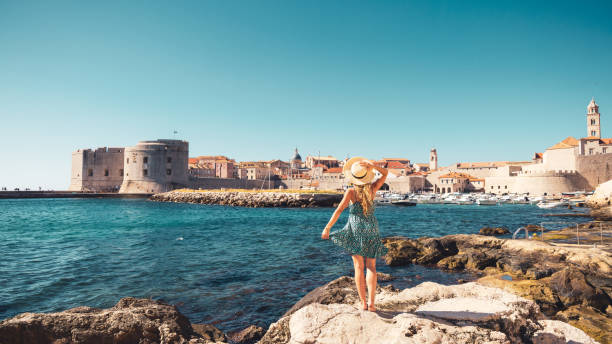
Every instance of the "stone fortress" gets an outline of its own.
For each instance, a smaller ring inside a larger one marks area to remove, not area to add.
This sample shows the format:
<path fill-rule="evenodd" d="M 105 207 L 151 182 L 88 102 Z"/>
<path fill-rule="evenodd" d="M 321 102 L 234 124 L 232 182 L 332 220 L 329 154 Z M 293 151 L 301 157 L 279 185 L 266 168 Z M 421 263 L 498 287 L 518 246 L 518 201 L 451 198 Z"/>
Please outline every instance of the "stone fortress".
<path fill-rule="evenodd" d="M 167 140 L 162 139 L 154 141 L 141 141 L 134 147 L 114 148 L 80 149 L 72 153 L 72 169 L 69 190 L 75 191 L 138 193 L 155 193 L 168 191 L 188 185 L 187 173 L 188 159 L 188 142 L 179 140 Z"/>
<path fill-rule="evenodd" d="M 303 161 L 297 149 L 287 162 L 279 160 L 238 162 L 225 156 L 203 156 L 189 158 L 188 142 L 179 140 L 140 141 L 136 146 L 121 148 L 80 149 L 72 153 L 72 172 L 69 190 L 91 192 L 156 193 L 184 187 L 208 189 L 229 188 L 272 188 L 340 190 L 347 186 L 341 167 L 347 159 L 339 160 L 329 156 L 309 156 Z M 448 193 L 474 191 L 501 194 L 555 195 L 580 191 L 591 191 L 599 184 L 612 178 L 612 138 L 602 138 L 599 107 L 593 98 L 586 108 L 587 136 L 579 139 L 569 137 L 541 152 L 536 153 L 527 161 L 462 162 L 443 167 L 438 166 L 438 151 L 431 148 L 428 163 L 411 163 L 408 158 L 384 158 L 374 162 L 390 171 L 383 189 L 401 193 L 420 192 Z"/>

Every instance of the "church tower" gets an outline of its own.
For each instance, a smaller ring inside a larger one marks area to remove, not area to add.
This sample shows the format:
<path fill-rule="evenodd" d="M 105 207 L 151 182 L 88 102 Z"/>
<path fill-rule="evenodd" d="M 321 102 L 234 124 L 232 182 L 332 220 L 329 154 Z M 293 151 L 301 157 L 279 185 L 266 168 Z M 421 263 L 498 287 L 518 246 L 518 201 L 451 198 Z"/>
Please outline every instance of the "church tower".
<path fill-rule="evenodd" d="M 438 166 L 438 161 L 437 152 L 435 148 L 434 148 L 430 151 L 429 170 L 432 171 L 437 170 Z"/>
<path fill-rule="evenodd" d="M 587 136 L 592 137 L 601 138 L 600 119 L 599 107 L 595 102 L 594 97 L 587 107 Z"/>

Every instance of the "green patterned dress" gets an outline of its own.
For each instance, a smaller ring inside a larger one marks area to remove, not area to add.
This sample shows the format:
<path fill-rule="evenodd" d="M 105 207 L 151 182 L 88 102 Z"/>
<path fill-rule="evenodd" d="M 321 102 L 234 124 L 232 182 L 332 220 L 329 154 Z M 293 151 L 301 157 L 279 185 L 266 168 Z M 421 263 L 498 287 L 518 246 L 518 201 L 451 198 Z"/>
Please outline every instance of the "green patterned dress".
<path fill-rule="evenodd" d="M 330 233 L 330 238 L 333 243 L 343 248 L 352 255 L 359 255 L 370 258 L 376 258 L 384 255 L 388 252 L 381 240 L 378 227 L 378 222 L 374 214 L 374 208 L 368 215 L 364 215 L 362 206 L 360 202 L 355 202 L 349 206 L 349 216 L 347 224 L 341 230 Z"/>

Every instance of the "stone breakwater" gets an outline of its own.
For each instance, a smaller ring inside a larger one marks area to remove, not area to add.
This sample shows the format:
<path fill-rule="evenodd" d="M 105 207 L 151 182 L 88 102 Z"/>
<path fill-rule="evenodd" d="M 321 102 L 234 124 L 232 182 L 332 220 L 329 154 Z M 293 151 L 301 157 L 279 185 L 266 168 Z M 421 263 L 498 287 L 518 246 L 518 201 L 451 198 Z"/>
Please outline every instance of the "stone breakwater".
<path fill-rule="evenodd" d="M 172 191 L 153 195 L 149 200 L 163 202 L 188 203 L 207 204 L 237 206 L 248 207 L 296 207 L 300 208 L 315 207 L 332 207 L 337 205 L 341 200 L 344 195 L 333 193 L 302 193 L 280 192 L 220 191 Z"/>
<path fill-rule="evenodd" d="M 434 238 L 425 238 L 413 239 L 401 237 L 390 237 L 382 239 L 389 251 L 385 258 L 386 264 L 394 266 L 417 264 L 453 271 L 470 271 L 482 277 L 476 281 L 481 284 L 504 289 L 517 295 L 534 301 L 545 315 L 557 320 L 562 320 L 581 329 L 594 338 L 605 343 L 612 343 L 612 255 L 609 251 L 592 247 L 587 248 L 559 246 L 536 240 L 518 240 L 494 238 L 487 236 L 461 234 Z"/>

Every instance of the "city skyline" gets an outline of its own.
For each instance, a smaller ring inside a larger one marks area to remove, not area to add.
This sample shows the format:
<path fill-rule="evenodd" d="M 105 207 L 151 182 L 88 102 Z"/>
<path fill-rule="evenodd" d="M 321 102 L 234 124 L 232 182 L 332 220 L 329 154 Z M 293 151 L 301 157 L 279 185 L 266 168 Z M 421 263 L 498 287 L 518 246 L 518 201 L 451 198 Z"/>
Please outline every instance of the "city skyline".
<path fill-rule="evenodd" d="M 131 146 L 142 140 L 181 138 L 190 142 L 190 155 L 225 155 L 238 161 L 280 159 L 287 162 L 296 146 L 302 155 L 363 156 L 370 158 L 403 157 L 414 163 L 427 162 L 430 148 L 437 148 L 441 167 L 461 161 L 525 160 L 569 136 L 586 137 L 586 106 L 593 96 L 600 106 L 602 136 L 612 137 L 612 67 L 612 24 L 606 19 L 612 8 L 608 2 L 500 3 L 477 2 L 458 4 L 442 1 L 423 4 L 324 2 L 292 3 L 265 1 L 250 6 L 221 2 L 185 2 L 180 5 L 123 3 L 105 4 L 0 2 L 0 44 L 4 47 L 0 62 L 0 115 L 3 125 L 3 156 L 9 163 L 0 173 L 0 186 L 65 189 L 69 185 L 70 152 L 85 148 Z"/>

